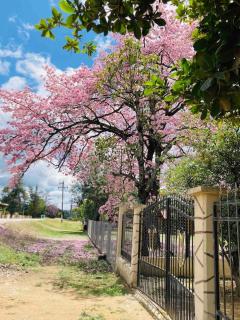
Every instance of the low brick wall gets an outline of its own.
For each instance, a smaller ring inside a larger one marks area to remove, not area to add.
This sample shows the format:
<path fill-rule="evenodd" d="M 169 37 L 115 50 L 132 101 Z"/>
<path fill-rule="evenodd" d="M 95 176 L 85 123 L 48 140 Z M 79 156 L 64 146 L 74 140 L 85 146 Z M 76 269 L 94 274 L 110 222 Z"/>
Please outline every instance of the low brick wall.
<path fill-rule="evenodd" d="M 133 286 L 131 274 L 131 266 L 130 262 L 123 258 L 123 257 L 120 256 L 116 258 L 116 264 L 115 271 L 118 275 L 124 279 L 127 284 L 131 287 Z"/>

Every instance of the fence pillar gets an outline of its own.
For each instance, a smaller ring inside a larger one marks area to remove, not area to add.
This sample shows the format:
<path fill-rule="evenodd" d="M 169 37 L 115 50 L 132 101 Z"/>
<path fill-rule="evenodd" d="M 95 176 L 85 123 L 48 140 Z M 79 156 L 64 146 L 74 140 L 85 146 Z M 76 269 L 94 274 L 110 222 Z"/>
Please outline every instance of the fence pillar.
<path fill-rule="evenodd" d="M 214 249 L 213 226 L 213 209 L 214 203 L 219 199 L 219 189 L 210 187 L 195 187 L 197 188 L 190 189 L 188 193 L 193 196 L 194 200 L 195 229 L 194 242 L 194 283 L 195 305 L 195 320 L 206 320 L 215 319 L 215 297 L 214 274 Z"/>
<path fill-rule="evenodd" d="M 131 286 L 133 287 L 137 287 L 138 265 L 138 261 L 140 242 L 139 244 L 140 234 L 140 216 L 141 212 L 145 206 L 143 205 L 138 205 L 134 207 L 133 224 L 132 244 L 131 261 Z"/>
<path fill-rule="evenodd" d="M 122 229 L 123 217 L 124 213 L 128 210 L 129 206 L 126 204 L 120 204 L 119 208 L 118 221 L 118 225 L 117 242 L 116 257 L 117 257 L 121 256 L 121 252 L 122 234 Z"/>

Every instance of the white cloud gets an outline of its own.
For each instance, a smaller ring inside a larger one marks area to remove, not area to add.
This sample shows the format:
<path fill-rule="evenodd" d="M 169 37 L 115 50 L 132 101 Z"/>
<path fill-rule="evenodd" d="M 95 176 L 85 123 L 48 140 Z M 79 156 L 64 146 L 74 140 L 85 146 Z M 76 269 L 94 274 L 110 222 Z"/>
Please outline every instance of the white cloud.
<path fill-rule="evenodd" d="M 48 202 L 56 205 L 61 209 L 61 191 L 59 187 L 61 182 L 64 181 L 65 186 L 69 188 L 64 192 L 64 209 L 70 209 L 71 193 L 71 187 L 75 180 L 72 176 L 66 176 L 51 166 L 48 166 L 46 162 L 40 161 L 31 167 L 24 176 L 23 181 L 25 187 L 29 187 L 35 189 L 36 185 L 38 188 L 38 192 L 43 198 L 47 197 Z M 6 164 L 3 158 L 4 157 L 0 157 L 0 190 L 9 183 L 10 175 L 7 169 Z"/>
<path fill-rule="evenodd" d="M 34 30 L 35 29 L 34 25 L 32 25 L 29 23 L 23 23 L 22 26 L 25 30 Z"/>
<path fill-rule="evenodd" d="M 14 77 L 9 78 L 9 80 L 5 83 L 2 85 L 2 89 L 11 90 L 16 90 L 14 91 L 22 90 L 25 86 L 26 88 L 27 83 L 26 79 L 22 77 L 16 76 L 12 76 Z"/>
<path fill-rule="evenodd" d="M 25 23 L 21 22 L 21 24 L 17 27 L 17 31 L 19 36 L 22 40 L 27 40 L 25 41 L 29 40 L 30 36 L 30 31 L 34 30 L 35 29 L 34 26 L 28 23 Z"/>
<path fill-rule="evenodd" d="M 8 21 L 15 24 L 17 27 L 17 32 L 20 38 L 24 41 L 28 41 L 30 37 L 30 31 L 34 30 L 35 29 L 33 25 L 27 22 L 24 22 L 20 19 L 19 19 L 17 15 L 13 15 L 8 18 Z"/>
<path fill-rule="evenodd" d="M 67 176 L 63 174 L 53 167 L 48 165 L 46 162 L 41 161 L 34 165 L 33 165 L 25 175 L 24 180 L 24 184 L 30 187 L 38 186 L 38 190 L 43 194 L 47 194 L 50 202 L 60 207 L 61 207 L 61 191 L 59 187 L 61 182 L 64 181 L 65 186 L 69 188 L 65 191 L 64 204 L 65 202 L 64 209 L 69 209 L 69 204 L 71 197 L 70 193 L 71 187 L 75 179 L 71 176 Z"/>
<path fill-rule="evenodd" d="M 26 30 L 20 26 L 17 28 L 17 31 L 20 38 L 24 41 L 25 41 L 29 40 L 30 36 L 30 33 Z"/>
<path fill-rule="evenodd" d="M 25 76 L 29 77 L 39 82 L 42 81 L 42 77 L 46 74 L 44 67 L 51 64 L 50 59 L 49 57 L 46 58 L 36 53 L 26 53 L 24 57 L 24 59 L 18 60 L 16 64 L 16 71 L 21 74 Z"/>
<path fill-rule="evenodd" d="M 23 54 L 21 46 L 15 47 L 13 45 L 9 45 L 5 47 L 1 47 L 0 45 L 0 58 L 13 58 L 17 59 L 21 58 Z"/>
<path fill-rule="evenodd" d="M 17 15 L 12 15 L 14 16 L 10 16 L 8 19 L 8 21 L 12 23 L 16 23 L 17 17 Z"/>
<path fill-rule="evenodd" d="M 45 57 L 37 53 L 26 53 L 23 58 L 23 59 L 18 60 L 16 63 L 16 71 L 25 77 L 31 80 L 34 80 L 35 84 L 34 86 L 31 86 L 37 93 L 44 96 L 48 95 L 48 93 L 45 88 L 44 86 L 44 82 L 43 80 L 46 75 L 46 70 L 45 68 L 47 64 L 48 66 L 52 65 L 50 57 Z M 62 70 L 56 68 L 57 72 L 62 72 Z"/>
<path fill-rule="evenodd" d="M 7 75 L 9 72 L 11 64 L 10 62 L 2 60 L 0 60 L 0 74 L 3 75 Z"/>
<path fill-rule="evenodd" d="M 114 39 L 110 36 L 97 35 L 94 40 L 96 42 L 97 48 L 97 52 L 100 53 L 102 51 L 111 50 L 113 45 L 114 45 Z"/>

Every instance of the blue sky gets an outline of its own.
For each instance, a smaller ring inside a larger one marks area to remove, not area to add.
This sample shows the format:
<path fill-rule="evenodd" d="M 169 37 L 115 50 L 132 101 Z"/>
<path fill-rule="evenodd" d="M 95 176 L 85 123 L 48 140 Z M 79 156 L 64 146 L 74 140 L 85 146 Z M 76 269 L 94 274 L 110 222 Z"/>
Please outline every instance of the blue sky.
<path fill-rule="evenodd" d="M 57 5 L 58 0 L 10 0 L 1 2 L 0 19 L 1 24 L 0 39 L 0 85 L 2 88 L 20 90 L 28 85 L 35 91 L 41 93 L 43 89 L 42 76 L 44 73 L 44 66 L 46 63 L 51 64 L 62 70 L 70 68 L 76 68 L 83 64 L 91 65 L 94 58 L 90 58 L 86 55 L 70 53 L 63 50 L 64 39 L 67 31 L 59 29 L 56 33 L 56 40 L 51 40 L 42 38 L 39 32 L 34 29 L 34 25 L 42 18 L 51 16 L 51 5 Z M 41 163 L 29 171 L 26 175 L 24 182 L 29 186 L 34 186 L 37 184 L 41 191 L 48 194 L 51 202 L 60 205 L 60 193 L 57 187 L 60 182 L 64 179 L 69 186 L 72 182 L 72 177 L 66 177 L 59 173 L 57 173 L 55 169 L 47 167 L 45 164 Z M 93 40 L 97 43 L 99 49 L 106 47 L 109 43 L 109 39 L 102 36 L 98 36 L 91 32 L 85 35 L 84 41 Z M 0 186 L 4 186 L 9 178 L 3 159 L 0 159 Z M 5 115 L 0 112 L 1 124 L 3 126 L 5 119 Z M 69 206 L 70 193 L 66 200 L 66 210 Z"/>
<path fill-rule="evenodd" d="M 85 55 L 78 55 L 61 50 L 64 43 L 64 38 L 67 34 L 66 30 L 60 29 L 57 32 L 57 36 L 56 40 L 51 40 L 40 37 L 40 33 L 36 30 L 32 29 L 35 24 L 38 23 L 41 18 L 51 16 L 51 5 L 58 2 L 53 0 L 8 0 L 10 1 L 5 1 L 1 4 L 0 19 L 2 25 L 0 37 L 0 42 L 3 47 L 13 43 L 17 45 L 21 45 L 26 52 L 37 52 L 45 56 L 51 56 L 52 62 L 59 68 L 64 69 L 70 66 L 73 67 L 77 67 L 82 63 L 91 64 L 91 60 Z M 96 36 L 92 33 L 88 33 L 85 38 L 93 40 Z"/>

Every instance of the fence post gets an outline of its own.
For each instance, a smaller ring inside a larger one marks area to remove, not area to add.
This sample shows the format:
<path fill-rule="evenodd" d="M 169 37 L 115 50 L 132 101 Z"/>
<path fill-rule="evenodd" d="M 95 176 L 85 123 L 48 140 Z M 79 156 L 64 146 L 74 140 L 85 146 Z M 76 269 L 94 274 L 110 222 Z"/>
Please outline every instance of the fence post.
<path fill-rule="evenodd" d="M 140 236 L 140 221 L 141 213 L 145 206 L 143 205 L 136 205 L 138 206 L 134 206 L 133 221 L 133 226 L 132 243 L 131 262 L 131 286 L 133 287 L 137 287 L 138 273 L 138 264 L 139 254 L 140 242 L 139 244 Z"/>
<path fill-rule="evenodd" d="M 214 273 L 214 248 L 213 225 L 213 213 L 214 203 L 219 199 L 219 189 L 212 187 L 206 187 L 197 187 L 189 190 L 188 192 L 194 199 L 195 234 L 194 235 L 194 285 L 195 307 L 195 320 L 206 320 L 215 319 L 215 296 Z"/>

